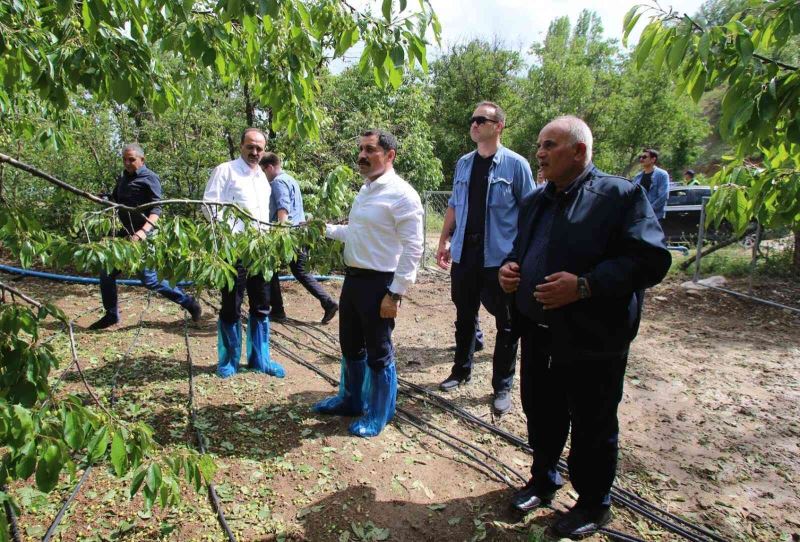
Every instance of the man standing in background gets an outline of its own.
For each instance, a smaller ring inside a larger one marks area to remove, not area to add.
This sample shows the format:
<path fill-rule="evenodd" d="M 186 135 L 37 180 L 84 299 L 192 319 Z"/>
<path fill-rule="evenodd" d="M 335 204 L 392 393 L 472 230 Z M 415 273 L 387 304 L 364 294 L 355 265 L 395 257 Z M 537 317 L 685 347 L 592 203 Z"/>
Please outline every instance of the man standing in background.
<path fill-rule="evenodd" d="M 670 182 L 668 173 L 664 170 L 656 166 L 658 159 L 658 152 L 653 149 L 644 149 L 639 157 L 639 161 L 642 167 L 642 171 L 633 179 L 633 183 L 642 186 L 653 209 L 657 218 L 663 220 L 666 214 L 666 205 Z"/>
<path fill-rule="evenodd" d="M 260 161 L 260 165 L 270 184 L 271 189 L 270 204 L 270 221 L 295 225 L 305 221 L 305 216 L 301 191 L 297 181 L 290 175 L 282 170 L 282 163 L 279 156 L 271 152 L 265 152 Z M 308 253 L 305 248 L 301 248 L 296 254 L 294 260 L 288 263 L 292 274 L 303 287 L 320 302 L 324 313 L 321 323 L 326 324 L 333 318 L 338 310 L 338 305 L 306 269 Z M 273 321 L 285 320 L 287 316 L 284 307 L 278 271 L 272 277 L 270 284 L 270 299 L 271 307 L 270 316 Z"/>
<path fill-rule="evenodd" d="M 491 102 L 480 102 L 469 121 L 471 139 L 477 144 L 476 150 L 460 158 L 455 169 L 453 189 L 445 216 L 437 253 L 437 264 L 444 269 L 451 268 L 451 298 L 456 308 L 456 350 L 451 374 L 438 386 L 444 391 L 449 391 L 470 380 L 475 349 L 477 317 L 481 302 L 495 318 L 497 333 L 493 359 L 493 408 L 498 415 L 508 412 L 512 404 L 510 392 L 515 372 L 517 341 L 512 335 L 504 296 L 497 282 L 497 273 L 500 265 L 511 249 L 516 233 L 519 202 L 533 191 L 532 171 L 524 158 L 501 145 L 500 140 L 505 124 L 505 113 L 499 105 Z"/>

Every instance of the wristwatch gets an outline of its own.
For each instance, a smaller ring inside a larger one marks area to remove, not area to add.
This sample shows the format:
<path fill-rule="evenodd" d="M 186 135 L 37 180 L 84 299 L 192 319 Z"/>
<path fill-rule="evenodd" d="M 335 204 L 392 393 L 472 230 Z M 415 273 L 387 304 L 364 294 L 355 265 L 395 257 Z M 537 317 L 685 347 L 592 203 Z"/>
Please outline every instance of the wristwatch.
<path fill-rule="evenodd" d="M 390 298 L 391 300 L 396 301 L 402 301 L 402 296 L 403 295 L 392 292 L 391 291 L 387 289 L 387 294 Z"/>
<path fill-rule="evenodd" d="M 591 293 L 589 288 L 587 279 L 584 277 L 577 277 L 577 291 L 579 299 L 585 299 L 590 297 Z"/>

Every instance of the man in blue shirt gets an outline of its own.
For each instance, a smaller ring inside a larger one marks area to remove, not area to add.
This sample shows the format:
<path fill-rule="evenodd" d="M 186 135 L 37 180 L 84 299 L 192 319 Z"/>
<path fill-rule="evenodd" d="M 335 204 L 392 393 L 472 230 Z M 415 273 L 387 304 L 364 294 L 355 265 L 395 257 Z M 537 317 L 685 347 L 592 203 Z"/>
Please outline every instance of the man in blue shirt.
<path fill-rule="evenodd" d="M 452 194 L 449 201 L 437 252 L 437 264 L 447 270 L 452 262 L 451 277 L 451 298 L 456 307 L 456 350 L 451 374 L 440 385 L 440 390 L 449 391 L 470 380 L 474 353 L 477 316 L 481 302 L 495 318 L 497 335 L 493 359 L 493 408 L 500 415 L 511 409 L 511 390 L 516 365 L 517 340 L 512 336 L 508 309 L 497 279 L 498 268 L 512 247 L 516 232 L 519 203 L 534 190 L 530 166 L 524 158 L 501 145 L 500 140 L 505 123 L 505 113 L 499 105 L 486 101 L 478 104 L 470 120 L 470 135 L 478 149 L 461 157 L 456 164 Z"/>
<path fill-rule="evenodd" d="M 131 207 L 157 202 L 161 199 L 162 191 L 159 177 L 144 165 L 145 157 L 142 148 L 137 143 L 124 146 L 122 153 L 124 169 L 118 178 L 110 198 L 111 201 Z M 195 322 L 199 321 L 201 314 L 201 308 L 194 298 L 177 287 L 171 287 L 167 280 L 159 281 L 155 270 L 143 269 L 139 276 L 143 286 L 178 304 L 189 312 Z M 118 215 L 123 228 L 115 235 L 128 238 L 133 242 L 141 242 L 154 233 L 153 226 L 160 217 L 162 209 L 160 205 L 149 208 L 147 218 L 143 212 L 136 213 L 120 210 Z M 105 315 L 88 327 L 93 330 L 104 329 L 120 322 L 116 278 L 120 272 L 116 270 L 111 273 L 100 272 L 100 289 Z"/>
<path fill-rule="evenodd" d="M 266 152 L 262 157 L 259 163 L 271 185 L 270 208 L 270 222 L 286 222 L 295 225 L 305 221 L 302 196 L 298 183 L 294 178 L 282 170 L 282 163 L 279 156 L 271 152 Z M 338 310 L 338 305 L 306 269 L 307 255 L 307 250 L 303 249 L 296 253 L 296 259 L 289 263 L 290 270 L 299 283 L 321 303 L 324 313 L 321 323 L 326 324 L 333 318 Z M 285 320 L 287 316 L 284 308 L 278 272 L 272 275 L 270 286 L 270 316 L 273 321 Z"/>
<path fill-rule="evenodd" d="M 658 159 L 658 152 L 653 149 L 644 149 L 638 158 L 642 167 L 642 171 L 633 179 L 633 183 L 642 186 L 653 209 L 657 218 L 662 221 L 665 217 L 666 211 L 666 204 L 668 196 L 670 182 L 668 173 L 664 170 L 656 166 Z"/>

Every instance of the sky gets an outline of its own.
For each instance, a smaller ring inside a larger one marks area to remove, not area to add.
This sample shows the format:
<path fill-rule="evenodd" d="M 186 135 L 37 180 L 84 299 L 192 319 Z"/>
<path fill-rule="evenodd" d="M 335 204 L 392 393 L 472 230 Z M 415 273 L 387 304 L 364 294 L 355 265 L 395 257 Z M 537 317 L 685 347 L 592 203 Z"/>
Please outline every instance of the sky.
<path fill-rule="evenodd" d="M 442 48 L 446 50 L 449 46 L 479 38 L 490 41 L 496 36 L 501 39 L 505 47 L 526 53 L 532 43 L 543 41 L 551 20 L 566 15 L 574 23 L 582 9 L 594 11 L 601 17 L 606 37 L 621 40 L 623 19 L 628 10 L 636 4 L 655 5 L 652 0 L 435 0 L 430 1 L 442 24 Z M 662 9 L 671 9 L 683 13 L 695 14 L 704 0 L 661 0 Z M 357 0 L 351 3 L 361 8 L 370 5 L 374 13 L 380 14 L 381 1 L 377 0 Z M 640 19 L 629 40 L 629 45 L 635 45 L 639 34 L 644 27 L 644 19 Z M 361 54 L 361 47 L 357 46 L 346 54 L 350 64 Z M 431 46 L 429 50 L 429 60 L 437 57 L 442 53 Z M 330 66 L 334 72 L 340 72 L 344 65 L 339 61 Z M 409 9 L 418 4 L 413 0 L 408 2 Z"/>

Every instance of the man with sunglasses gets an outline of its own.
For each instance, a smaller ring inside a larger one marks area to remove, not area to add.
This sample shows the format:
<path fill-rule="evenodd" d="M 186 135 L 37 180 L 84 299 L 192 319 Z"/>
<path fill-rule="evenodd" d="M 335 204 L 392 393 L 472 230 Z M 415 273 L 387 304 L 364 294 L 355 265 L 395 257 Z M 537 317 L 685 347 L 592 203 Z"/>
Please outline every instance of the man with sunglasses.
<path fill-rule="evenodd" d="M 456 307 L 456 349 L 451 373 L 440 385 L 440 390 L 449 391 L 470 380 L 476 341 L 477 317 L 481 302 L 495 318 L 497 334 L 493 359 L 493 407 L 496 413 L 503 414 L 511 409 L 511 390 L 516 365 L 517 340 L 512 336 L 509 312 L 497 280 L 499 266 L 510 251 L 515 237 L 519 203 L 534 190 L 531 168 L 524 158 L 501 145 L 500 140 L 505 124 L 505 113 L 497 103 L 485 101 L 478 104 L 470 120 L 470 137 L 477 144 L 477 149 L 461 157 L 456 165 L 452 195 L 449 200 L 437 252 L 437 264 L 444 269 L 451 267 L 451 298 Z"/>
<path fill-rule="evenodd" d="M 262 275 L 249 275 L 241 262 L 230 262 L 235 264 L 237 275 L 233 289 L 225 289 L 221 292 L 222 300 L 218 323 L 218 377 L 227 378 L 238 372 L 242 341 L 241 308 L 245 291 L 248 295 L 250 316 L 248 323 L 247 349 L 248 367 L 281 379 L 285 374 L 283 367 L 270 358 L 269 337 L 270 292 L 269 284 Z M 240 158 L 221 164 L 214 169 L 206 187 L 203 200 L 210 203 L 235 203 L 260 222 L 267 223 L 269 219 L 270 183 L 258 164 L 267 144 L 267 137 L 260 129 L 248 128 L 243 131 L 240 142 Z M 216 220 L 223 208 L 208 204 L 203 210 L 208 219 Z M 247 226 L 240 218 L 228 217 L 233 232 L 243 232 Z"/>
<path fill-rule="evenodd" d="M 657 218 L 662 221 L 665 218 L 667 201 L 670 181 L 668 173 L 664 170 L 656 166 L 658 159 L 658 152 L 653 149 L 644 149 L 638 158 L 643 170 L 633 179 L 633 183 L 642 186 L 653 209 Z"/>

